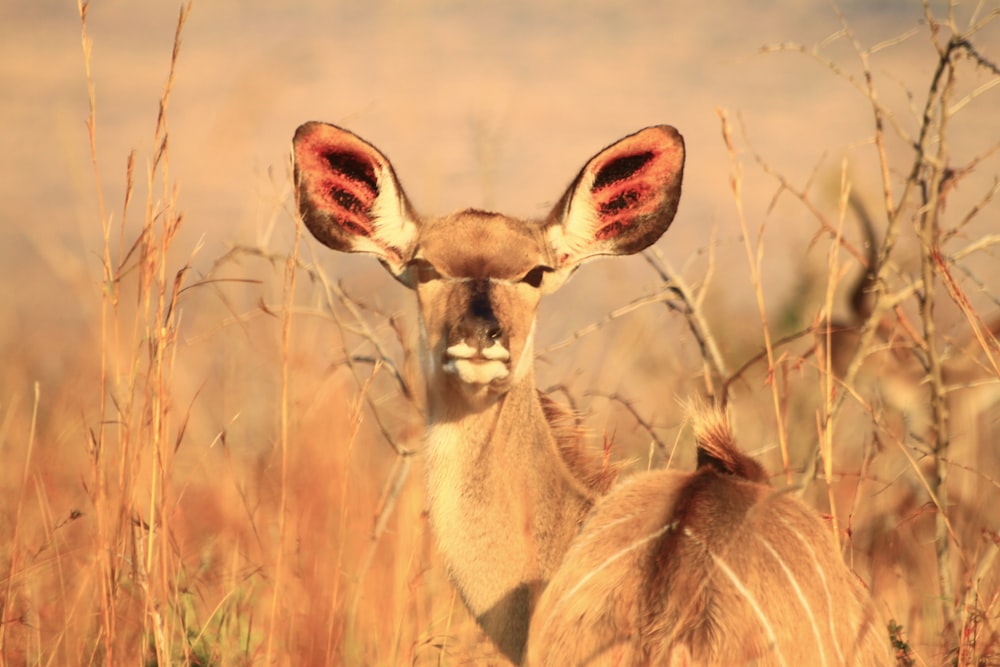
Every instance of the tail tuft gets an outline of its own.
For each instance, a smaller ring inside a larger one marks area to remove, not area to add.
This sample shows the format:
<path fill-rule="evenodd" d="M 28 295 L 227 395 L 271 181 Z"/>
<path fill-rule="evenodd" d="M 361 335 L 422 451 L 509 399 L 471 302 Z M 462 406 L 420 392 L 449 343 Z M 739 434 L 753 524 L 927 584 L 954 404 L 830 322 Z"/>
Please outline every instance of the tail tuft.
<path fill-rule="evenodd" d="M 769 479 L 764 467 L 751 457 L 740 450 L 734 439 L 728 417 L 723 410 L 693 401 L 687 407 L 698 449 L 697 458 L 698 467 L 709 466 L 720 472 L 736 476 L 756 483 L 769 484 Z"/>

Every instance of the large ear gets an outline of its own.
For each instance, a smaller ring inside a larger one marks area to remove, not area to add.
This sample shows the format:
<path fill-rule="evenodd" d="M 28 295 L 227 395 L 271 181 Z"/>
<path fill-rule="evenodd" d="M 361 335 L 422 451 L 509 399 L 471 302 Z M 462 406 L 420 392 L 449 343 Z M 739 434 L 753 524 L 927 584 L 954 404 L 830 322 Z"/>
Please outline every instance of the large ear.
<path fill-rule="evenodd" d="M 309 121 L 298 128 L 293 139 L 294 171 L 299 211 L 306 226 L 319 241 L 336 250 L 352 252 L 366 252 L 377 255 L 394 275 L 399 277 L 413 253 L 418 231 L 418 224 L 387 158 L 374 147 L 347 130 L 332 125 Z"/>
<path fill-rule="evenodd" d="M 584 260 L 597 255 L 636 253 L 654 243 L 669 226 L 674 217 L 680 197 L 685 153 L 683 139 L 675 128 L 664 125 L 646 128 L 611 145 L 590 159 L 552 212 L 547 223 L 546 234 L 555 254 L 556 270 L 571 269 Z"/>

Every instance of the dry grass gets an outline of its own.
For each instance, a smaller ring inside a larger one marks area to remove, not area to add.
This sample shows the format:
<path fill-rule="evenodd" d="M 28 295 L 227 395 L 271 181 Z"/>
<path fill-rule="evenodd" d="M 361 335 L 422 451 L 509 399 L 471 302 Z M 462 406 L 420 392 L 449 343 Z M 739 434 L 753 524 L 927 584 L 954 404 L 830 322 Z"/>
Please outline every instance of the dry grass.
<path fill-rule="evenodd" d="M 178 247 L 178 233 L 199 222 L 184 219 L 170 165 L 169 103 L 187 8 L 182 9 L 147 162 L 130 157 L 125 175 L 98 171 L 100 102 L 90 85 L 90 136 L 99 209 L 92 213 L 104 236 L 100 285 L 89 290 L 94 316 L 88 327 L 51 340 L 0 340 L 5 360 L 0 408 L 0 535 L 0 663 L 13 665 L 128 664 L 480 664 L 492 656 L 455 595 L 435 554 L 423 509 L 419 449 L 421 386 L 411 354 L 412 317 L 384 313 L 368 295 L 350 294 L 311 261 L 306 239 L 286 249 L 236 247 L 200 275 L 194 268 L 198 247 Z M 618 455 L 656 464 L 688 465 L 693 453 L 675 397 L 703 393 L 726 397 L 735 410 L 740 440 L 751 449 L 778 444 L 763 454 L 779 485 L 790 482 L 830 517 L 846 557 L 898 624 L 903 664 L 1000 664 L 997 630 L 1000 467 L 993 446 L 998 433 L 1000 353 L 988 323 L 1000 310 L 1000 291 L 977 273 L 976 258 L 994 258 L 998 235 L 968 234 L 996 211 L 998 128 L 964 128 L 962 108 L 996 102 L 997 67 L 977 46 L 976 37 L 995 13 L 962 28 L 926 9 L 926 24 L 906 38 L 925 40 L 939 64 L 910 108 L 885 106 L 869 58 L 893 44 L 862 47 L 847 27 L 835 39 L 853 45 L 856 67 L 828 58 L 824 49 L 785 44 L 770 50 L 803 54 L 852 85 L 872 113 L 871 165 L 881 183 L 856 183 L 849 168 L 833 168 L 835 187 L 825 188 L 814 175 L 784 176 L 766 163 L 767 150 L 743 148 L 727 114 L 721 114 L 736 207 L 729 223 L 741 229 L 761 315 L 735 325 L 712 307 L 712 240 L 701 274 L 682 276 L 654 251 L 646 258 L 664 284 L 652 297 L 619 309 L 542 352 L 554 369 L 606 349 L 607 366 L 631 376 L 628 395 L 600 393 L 604 369 L 557 379 L 559 392 L 580 409 L 611 416 Z M 793 316 L 771 317 L 758 273 L 769 252 L 766 225 L 740 206 L 748 168 L 768 176 L 776 195 L 799 203 L 829 258 L 814 299 L 788 305 Z M 878 199 L 875 308 L 857 324 L 859 351 L 841 378 L 834 374 L 823 330 L 865 255 L 853 233 L 849 201 L 856 191 Z M 910 379 L 905 401 L 894 401 L 890 373 L 873 370 L 889 341 Z M 992 172 L 992 187 L 949 206 L 949 196 L 969 173 Z M 38 381 L 47 349 L 74 346 L 56 381 Z M 982 133 L 985 142 L 973 157 L 952 154 L 950 138 L 962 132 Z M 657 303 L 670 307 L 676 328 L 665 332 L 642 321 Z M 108 179 L 125 180 L 125 201 L 102 201 Z M 279 224 L 296 225 L 287 188 Z M 84 3 L 83 42 L 88 81 L 90 60 Z M 602 443 L 602 418 L 595 418 L 595 447 Z M 686 354 L 675 351 L 683 323 Z"/>

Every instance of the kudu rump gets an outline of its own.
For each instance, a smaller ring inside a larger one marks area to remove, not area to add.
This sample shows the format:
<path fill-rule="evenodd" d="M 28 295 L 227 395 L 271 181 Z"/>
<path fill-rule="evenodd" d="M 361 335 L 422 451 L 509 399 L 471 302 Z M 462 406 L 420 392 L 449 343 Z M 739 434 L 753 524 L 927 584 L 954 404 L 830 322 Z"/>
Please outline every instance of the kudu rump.
<path fill-rule="evenodd" d="M 373 253 L 397 280 L 415 291 L 419 306 L 421 349 L 427 386 L 426 479 L 431 524 L 450 576 L 486 634 L 510 660 L 540 665 L 677 663 L 720 664 L 882 664 L 889 661 L 864 592 L 835 551 L 830 534 L 814 513 L 791 497 L 768 489 L 760 466 L 737 451 L 724 424 L 707 419 L 699 437 L 702 466 L 695 474 L 661 471 L 637 475 L 608 492 L 616 473 L 583 446 L 572 416 L 536 390 L 532 348 L 540 295 L 556 290 L 582 262 L 594 256 L 633 254 L 655 242 L 672 222 L 679 201 L 685 152 L 682 137 L 670 126 L 649 127 L 616 142 L 589 160 L 545 220 L 527 221 L 471 209 L 438 218 L 420 218 L 412 208 L 386 156 L 356 135 L 331 125 L 313 122 L 299 126 L 294 139 L 295 178 L 301 219 L 317 239 L 334 250 Z"/>

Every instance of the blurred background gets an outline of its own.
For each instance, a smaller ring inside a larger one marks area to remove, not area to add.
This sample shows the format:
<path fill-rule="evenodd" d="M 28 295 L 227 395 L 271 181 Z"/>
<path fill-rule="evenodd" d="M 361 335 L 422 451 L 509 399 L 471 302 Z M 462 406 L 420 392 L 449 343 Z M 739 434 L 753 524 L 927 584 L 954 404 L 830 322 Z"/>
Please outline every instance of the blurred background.
<path fill-rule="evenodd" d="M 305 120 L 322 120 L 349 128 L 385 152 L 418 212 L 433 215 L 473 206 L 528 218 L 545 216 L 587 159 L 607 144 L 646 125 L 670 123 L 684 134 L 688 154 L 680 212 L 657 248 L 660 260 L 703 297 L 702 308 L 731 371 L 762 349 L 761 318 L 739 219 L 742 214 L 761 267 L 760 290 L 774 337 L 847 313 L 847 292 L 862 265 L 844 250 L 830 269 L 831 238 L 817 216 L 841 222 L 848 243 L 864 248 L 858 227 L 839 201 L 846 183 L 884 229 L 883 191 L 871 103 L 864 93 L 864 60 L 887 110 L 886 148 L 894 189 L 908 178 L 924 105 L 938 60 L 921 3 L 896 0 L 737 2 L 274 2 L 223 0 L 195 2 L 183 28 L 166 118 L 167 158 L 154 163 L 156 122 L 168 77 L 180 4 L 102 0 L 89 6 L 86 28 L 93 49 L 85 59 L 78 7 L 64 0 L 38 0 L 0 5 L 0 359 L 0 456 L 11 463 L 2 486 L 12 501 L 0 529 L 12 531 L 5 601 L 8 623 L 7 654 L 33 664 L 54 655 L 86 661 L 138 651 L 150 634 L 152 592 L 102 593 L 103 631 L 67 633 L 58 620 L 91 614 L 83 602 L 112 566 L 94 554 L 154 543 L 153 537 L 115 537 L 89 522 L 102 513 L 95 479 L 124 484 L 94 453 L 95 432 L 112 429 L 120 456 L 136 456 L 133 494 L 115 501 L 122 517 L 158 511 L 170 537 L 160 557 L 175 577 L 158 599 L 175 614 L 177 659 L 193 663 L 199 640 L 215 639 L 216 661 L 258 663 L 273 647 L 333 664 L 393 664 L 446 655 L 462 664 L 479 660 L 474 629 L 450 590 L 423 523 L 420 478 L 399 450 L 420 450 L 419 382 L 411 352 L 416 336 L 412 297 L 369 258 L 334 255 L 303 234 L 298 251 L 302 264 L 291 297 L 284 265 L 297 237 L 289 160 L 291 134 Z M 650 262 L 634 258 L 593 262 L 541 307 L 538 380 L 585 412 L 596 443 L 613 434 L 617 456 L 690 465 L 694 452 L 668 446 L 685 437 L 679 399 L 704 390 L 702 356 L 684 318 L 658 301 L 629 307 L 665 286 Z M 948 198 L 956 248 L 1000 232 L 991 191 L 997 184 L 997 71 L 967 58 L 954 86 L 946 151 L 954 169 L 974 166 Z M 169 368 L 145 409 L 121 407 L 142 393 L 150 315 L 129 248 L 167 219 L 179 224 L 156 267 L 167 290 L 182 267 L 184 288 L 170 313 Z M 776 473 L 781 469 L 767 369 L 762 366 L 738 385 L 743 443 Z M 988 245 L 962 258 L 959 284 L 984 320 L 1000 312 L 996 251 Z M 177 447 L 168 467 L 149 473 L 139 434 L 159 410 Z M 965 31 L 1000 9 L 997 3 L 931 4 L 931 13 Z M 920 274 L 920 248 L 907 220 L 894 259 L 899 281 Z M 935 314 L 949 343 L 968 339 L 961 307 L 942 296 Z M 814 410 L 790 401 L 783 428 L 811 442 L 817 438 Z M 108 618 L 138 603 L 146 610 L 116 627 L 136 626 L 97 652 L 94 637 L 108 634 Z M 1000 61 L 1000 23 L 977 29 L 972 40 L 984 60 Z M 785 377 L 787 396 L 819 389 L 795 356 Z M 401 378 L 363 362 L 374 341 L 382 341 Z M 898 620 L 917 627 L 935 602 L 905 600 Z M 849 430 L 854 463 L 879 429 L 864 423 Z M 101 275 L 105 248 L 119 258 L 120 299 Z M 88 132 L 88 59 L 93 81 L 95 162 Z M 51 574 L 71 562 L 82 574 L 77 589 Z M 916 566 L 892 580 L 912 589 L 929 571 Z M 126 210 L 127 158 L 134 150 L 134 188 Z M 168 498 L 148 491 L 154 477 L 175 490 Z M 732 152 L 723 140 L 722 115 L 733 130 Z M 280 515 L 295 516 L 295 529 L 277 528 Z M 934 645 L 936 622 L 929 621 L 924 644 Z M 300 587 L 276 595 L 275 581 Z M 823 311 L 829 281 L 836 296 Z"/>
<path fill-rule="evenodd" d="M 810 48 L 823 43 L 823 54 L 856 78 L 861 69 L 835 9 L 827 2 L 730 3 L 664 2 L 429 3 L 213 2 L 196 3 L 186 28 L 169 113 L 171 176 L 178 181 L 189 239 L 204 238 L 203 262 L 246 240 L 288 244 L 294 225 L 275 209 L 287 205 L 290 137 L 299 123 L 318 119 L 348 127 L 386 152 L 418 210 L 433 215 L 473 205 L 527 217 L 545 214 L 587 157 L 614 140 L 646 125 L 669 122 L 683 131 L 689 151 L 681 215 L 659 247 L 680 265 L 706 247 L 714 229 L 721 252 L 740 245 L 717 109 L 724 109 L 762 159 L 797 184 L 835 182 L 846 159 L 857 191 L 876 202 L 881 194 L 873 159 L 871 108 L 859 93 L 802 54 L 760 53 L 762 46 L 793 42 Z M 8 170 L 0 181 L 3 267 L 43 293 L 4 290 L 4 325 L 18 323 L 27 334 L 50 319 L 70 318 L 84 306 L 64 281 L 94 276 L 93 256 L 101 239 L 86 129 L 87 99 L 78 15 L 74 3 L 43 1 L 5 4 L 0 74 L 4 82 L 2 150 Z M 165 84 L 178 4 L 108 1 L 90 7 L 100 166 L 108 206 L 121 203 L 126 155 L 134 148 L 140 173 L 148 167 L 159 96 Z M 794 206 L 763 214 L 777 190 L 774 180 L 747 173 L 744 204 L 753 227 L 767 218 L 769 244 L 765 272 L 768 298 L 781 298 L 816 227 Z M 911 131 L 916 127 L 909 100 L 924 93 L 936 58 L 926 40 L 912 35 L 871 58 L 881 97 Z M 847 1 L 837 5 L 858 42 L 867 48 L 907 34 L 923 19 L 920 3 Z M 993 106 L 985 101 L 963 112 L 963 127 L 995 127 Z M 730 307 L 743 308 L 750 297 L 745 280 L 723 277 Z M 950 138 L 959 157 L 973 156 L 983 136 L 971 130 Z M 986 51 L 997 43 L 994 27 L 978 41 Z M 960 25 L 972 18 L 974 4 L 957 8 Z"/>

